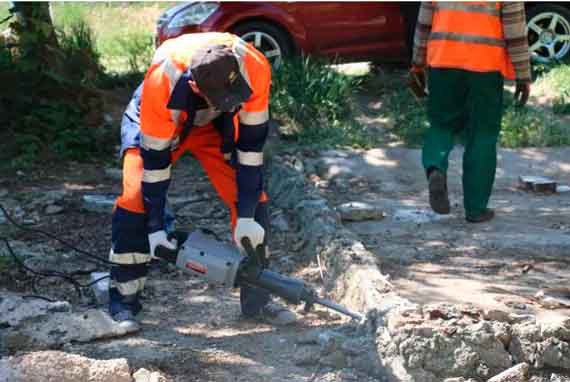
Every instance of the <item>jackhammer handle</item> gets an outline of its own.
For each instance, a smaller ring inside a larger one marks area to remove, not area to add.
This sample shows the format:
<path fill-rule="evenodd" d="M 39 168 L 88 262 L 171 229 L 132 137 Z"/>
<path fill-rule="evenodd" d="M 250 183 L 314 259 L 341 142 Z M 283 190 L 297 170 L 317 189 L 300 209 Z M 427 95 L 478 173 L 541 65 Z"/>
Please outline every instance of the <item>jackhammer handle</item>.
<path fill-rule="evenodd" d="M 179 248 L 173 250 L 160 245 L 155 248 L 154 256 L 161 259 L 172 263 L 176 263 L 177 255 L 178 257 Z"/>
<path fill-rule="evenodd" d="M 248 257 L 253 260 L 253 265 L 257 265 L 262 267 L 266 267 L 265 245 L 261 244 L 254 249 L 252 243 L 248 237 L 243 237 L 241 240 L 242 247 L 243 247 Z"/>

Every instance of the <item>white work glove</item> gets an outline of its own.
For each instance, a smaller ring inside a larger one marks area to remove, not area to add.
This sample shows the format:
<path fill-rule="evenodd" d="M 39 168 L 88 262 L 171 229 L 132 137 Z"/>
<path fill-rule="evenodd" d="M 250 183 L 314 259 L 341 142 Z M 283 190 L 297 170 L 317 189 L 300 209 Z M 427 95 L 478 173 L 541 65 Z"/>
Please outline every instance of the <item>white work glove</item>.
<path fill-rule="evenodd" d="M 166 232 L 163 230 L 157 231 L 148 235 L 149 244 L 151 257 L 155 258 L 154 254 L 155 250 L 158 246 L 162 246 L 168 249 L 173 250 L 177 250 L 177 245 L 175 240 L 171 241 L 168 240 Z"/>
<path fill-rule="evenodd" d="M 234 239 L 242 253 L 245 253 L 244 249 L 241 242 L 244 237 L 248 237 L 252 245 L 253 249 L 256 249 L 258 245 L 263 244 L 265 233 L 263 227 L 252 218 L 238 218 L 237 223 L 234 234 Z"/>

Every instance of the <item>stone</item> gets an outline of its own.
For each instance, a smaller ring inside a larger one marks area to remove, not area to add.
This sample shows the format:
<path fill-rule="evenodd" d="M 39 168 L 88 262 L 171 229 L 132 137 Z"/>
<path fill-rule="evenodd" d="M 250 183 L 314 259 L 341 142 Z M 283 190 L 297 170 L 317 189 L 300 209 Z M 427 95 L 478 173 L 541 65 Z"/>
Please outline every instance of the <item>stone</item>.
<path fill-rule="evenodd" d="M 488 382 L 524 382 L 528 381 L 528 377 L 529 365 L 526 363 L 520 363 L 504 371 L 488 380 Z"/>
<path fill-rule="evenodd" d="M 347 221 L 379 220 L 383 219 L 385 215 L 382 209 L 378 206 L 371 204 L 363 202 L 350 202 L 339 205 L 335 208 L 340 214 L 342 220 Z"/>
<path fill-rule="evenodd" d="M 116 197 L 109 195 L 96 195 L 93 194 L 89 195 L 84 195 L 82 198 L 82 209 L 90 212 L 111 214 L 114 207 Z"/>
<path fill-rule="evenodd" d="M 0 188 L 0 198 L 2 198 L 6 197 L 9 193 L 10 192 L 6 189 L 2 188 L 1 190 Z"/>
<path fill-rule="evenodd" d="M 570 377 L 566 376 L 562 376 L 554 373 L 552 373 L 550 377 L 550 378 L 549 382 L 570 382 Z"/>
<path fill-rule="evenodd" d="M 393 219 L 397 221 L 417 224 L 421 224 L 433 222 L 448 219 L 450 219 L 452 215 L 439 215 L 432 211 L 415 209 L 399 209 L 394 212 Z"/>
<path fill-rule="evenodd" d="M 518 182 L 519 188 L 525 190 L 537 192 L 552 193 L 556 192 L 557 184 L 555 181 L 549 178 L 541 176 L 520 176 Z"/>
<path fill-rule="evenodd" d="M 73 354 L 57 351 L 39 351 L 16 357 L 2 358 L 0 362 L 0 382 L 78 382 L 82 381 L 89 382 L 132 382 L 129 366 L 126 359 L 97 360 Z"/>
<path fill-rule="evenodd" d="M 54 204 L 50 204 L 44 209 L 44 213 L 47 215 L 53 215 L 58 214 L 64 211 L 65 208 L 62 206 Z"/>
<path fill-rule="evenodd" d="M 26 320 L 30 320 L 39 319 L 51 313 L 58 312 L 71 312 L 71 305 L 67 302 L 62 301 L 50 302 L 40 299 L 24 299 L 18 294 L 3 292 L 0 301 L 0 327 L 10 326 L 11 327 L 16 327 Z"/>
<path fill-rule="evenodd" d="M 162 377 L 160 373 L 156 372 L 152 372 L 144 368 L 142 368 L 138 370 L 133 374 L 134 382 L 161 382 Z"/>
<path fill-rule="evenodd" d="M 290 229 L 289 224 L 283 214 L 279 214 L 271 220 L 271 226 L 280 232 L 288 232 Z"/>
<path fill-rule="evenodd" d="M 514 324 L 517 323 L 529 322 L 536 323 L 536 316 L 535 316 L 531 314 L 521 314 L 511 313 L 510 312 L 509 317 L 510 322 Z"/>
<path fill-rule="evenodd" d="M 510 322 L 511 319 L 508 312 L 502 310 L 496 309 L 486 309 L 484 310 L 483 311 L 483 318 L 486 320 L 496 321 L 503 322 Z"/>
<path fill-rule="evenodd" d="M 556 191 L 557 193 L 561 193 L 570 192 L 570 186 L 566 185 L 557 185 L 556 187 Z"/>
<path fill-rule="evenodd" d="M 326 355 L 319 360 L 319 363 L 325 366 L 334 367 L 332 368 L 340 369 L 344 368 L 348 366 L 346 355 L 340 349 Z"/>
<path fill-rule="evenodd" d="M 37 299 L 24 299 L 16 295 L 9 295 L 4 297 L 0 303 L 0 327 L 4 327 L 0 334 L 0 341 L 5 349 L 9 351 L 53 348 L 71 342 L 88 342 L 98 339 L 123 336 L 132 332 L 116 322 L 104 311 L 93 309 L 83 312 L 72 312 L 69 304 L 65 302 L 52 303 Z"/>

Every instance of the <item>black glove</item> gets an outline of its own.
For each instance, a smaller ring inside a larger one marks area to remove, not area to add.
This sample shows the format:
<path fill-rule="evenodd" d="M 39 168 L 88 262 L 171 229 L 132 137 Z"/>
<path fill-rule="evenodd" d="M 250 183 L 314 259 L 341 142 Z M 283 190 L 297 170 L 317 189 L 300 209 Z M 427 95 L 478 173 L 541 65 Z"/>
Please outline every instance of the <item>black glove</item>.
<path fill-rule="evenodd" d="M 523 107 L 527 102 L 530 94 L 530 82 L 528 81 L 520 81 L 522 82 L 517 82 L 514 96 L 516 105 L 519 107 Z"/>

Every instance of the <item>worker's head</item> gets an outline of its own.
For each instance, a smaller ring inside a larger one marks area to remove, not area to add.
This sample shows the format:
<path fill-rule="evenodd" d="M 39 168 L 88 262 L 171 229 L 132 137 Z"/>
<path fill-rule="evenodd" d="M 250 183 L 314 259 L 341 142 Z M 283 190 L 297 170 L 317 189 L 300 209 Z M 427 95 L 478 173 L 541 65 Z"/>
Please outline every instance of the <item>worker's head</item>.
<path fill-rule="evenodd" d="M 221 111 L 230 111 L 244 102 L 251 96 L 252 92 L 245 79 L 241 73 L 238 62 L 230 47 L 224 45 L 206 46 L 198 51 L 193 55 L 190 65 L 190 70 L 192 78 L 190 85 L 194 91 L 200 93 L 216 108 Z"/>

